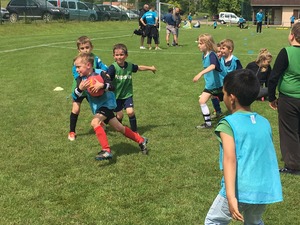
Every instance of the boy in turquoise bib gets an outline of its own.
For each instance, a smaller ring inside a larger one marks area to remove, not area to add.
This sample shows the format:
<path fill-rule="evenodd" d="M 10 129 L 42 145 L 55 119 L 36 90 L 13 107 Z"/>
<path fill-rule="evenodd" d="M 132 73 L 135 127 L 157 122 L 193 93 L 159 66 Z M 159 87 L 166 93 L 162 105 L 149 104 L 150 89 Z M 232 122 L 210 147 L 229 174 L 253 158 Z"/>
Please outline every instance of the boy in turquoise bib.
<path fill-rule="evenodd" d="M 265 211 L 266 205 L 282 201 L 282 190 L 276 155 L 272 139 L 272 133 L 270 125 L 267 119 L 254 112 L 252 112 L 250 106 L 256 99 L 260 89 L 260 82 L 252 71 L 244 69 L 234 71 L 225 76 L 223 86 L 224 102 L 228 110 L 231 114 L 220 121 L 215 131 L 220 143 L 220 167 L 224 175 L 221 182 L 221 189 L 206 217 L 205 224 L 229 224 L 232 219 L 242 221 L 246 224 L 255 224 L 260 225 L 264 224 L 262 220 L 262 215 Z"/>

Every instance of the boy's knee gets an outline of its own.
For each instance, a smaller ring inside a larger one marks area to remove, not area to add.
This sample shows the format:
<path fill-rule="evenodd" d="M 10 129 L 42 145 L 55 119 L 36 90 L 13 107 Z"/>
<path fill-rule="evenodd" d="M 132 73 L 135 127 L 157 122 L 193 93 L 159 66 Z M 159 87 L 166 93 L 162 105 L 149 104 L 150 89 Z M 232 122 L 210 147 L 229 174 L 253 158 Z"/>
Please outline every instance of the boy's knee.
<path fill-rule="evenodd" d="M 91 126 L 94 128 L 100 125 L 100 121 L 97 119 L 93 119 L 91 122 Z"/>

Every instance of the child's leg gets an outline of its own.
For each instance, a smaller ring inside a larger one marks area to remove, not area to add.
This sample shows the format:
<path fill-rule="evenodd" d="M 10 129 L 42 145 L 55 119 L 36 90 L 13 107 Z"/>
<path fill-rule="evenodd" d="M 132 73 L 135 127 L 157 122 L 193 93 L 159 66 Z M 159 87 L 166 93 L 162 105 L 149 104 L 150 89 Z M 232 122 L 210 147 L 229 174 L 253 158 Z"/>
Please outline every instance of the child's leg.
<path fill-rule="evenodd" d="M 80 112 L 80 110 L 81 102 L 77 102 L 73 101 L 72 106 L 72 110 L 70 116 L 70 132 L 74 132 L 75 133 L 76 126 L 78 118 L 78 116 Z"/>
<path fill-rule="evenodd" d="M 128 138 L 140 144 L 141 143 L 144 141 L 144 138 L 137 133 L 132 131 L 131 129 L 127 127 L 122 125 L 116 118 L 112 118 L 109 122 L 110 127 L 111 126 L 117 131 L 121 133 Z"/>
<path fill-rule="evenodd" d="M 244 220 L 244 224 L 249 224 L 264 225 L 263 221 L 262 220 L 262 216 L 266 208 L 266 205 L 264 204 L 249 204 L 239 203 L 239 210 L 242 214 L 243 212 Z"/>
<path fill-rule="evenodd" d="M 201 95 L 201 96 L 199 100 L 200 107 L 204 118 L 205 124 L 210 127 L 211 125 L 211 121 L 210 112 L 208 107 L 206 103 L 209 99 L 211 96 L 211 94 L 207 92 L 203 92 Z"/>
<path fill-rule="evenodd" d="M 119 122 L 122 123 L 123 115 L 123 111 L 122 110 L 117 112 L 116 113 L 116 117 Z"/>
<path fill-rule="evenodd" d="M 207 225 L 216 224 L 220 224 L 224 225 L 229 224 L 232 218 L 229 210 L 228 203 L 227 199 L 221 196 L 222 195 L 217 195 L 206 216 L 204 224 Z"/>
<path fill-rule="evenodd" d="M 107 137 L 105 131 L 101 125 L 100 124 L 107 118 L 104 115 L 100 114 L 95 114 L 95 115 L 91 122 L 91 126 L 93 127 L 98 140 L 100 145 L 101 145 L 102 150 L 109 152 L 111 152 Z"/>
<path fill-rule="evenodd" d="M 136 117 L 134 112 L 134 108 L 132 107 L 128 107 L 130 108 L 126 108 L 126 112 L 129 118 L 130 126 L 132 131 L 137 132 L 137 122 Z"/>
<path fill-rule="evenodd" d="M 126 112 L 129 118 L 130 126 L 132 131 L 137 132 L 137 123 L 135 114 L 134 109 L 133 97 L 130 97 L 126 99 L 124 103 L 124 107 L 126 110 Z"/>
<path fill-rule="evenodd" d="M 220 105 L 220 101 L 219 100 L 216 96 L 212 96 L 211 99 L 213 106 L 217 114 L 221 114 L 222 113 Z"/>

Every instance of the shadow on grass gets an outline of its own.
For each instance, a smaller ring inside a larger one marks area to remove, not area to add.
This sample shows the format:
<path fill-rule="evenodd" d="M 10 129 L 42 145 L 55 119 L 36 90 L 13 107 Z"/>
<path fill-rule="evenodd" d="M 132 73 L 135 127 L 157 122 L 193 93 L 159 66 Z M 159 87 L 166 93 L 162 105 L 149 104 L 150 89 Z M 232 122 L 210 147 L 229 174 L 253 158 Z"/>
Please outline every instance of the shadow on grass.
<path fill-rule="evenodd" d="M 113 157 L 113 158 L 109 160 L 101 161 L 104 163 L 100 163 L 99 167 L 109 166 L 113 164 L 117 163 L 118 157 L 125 155 L 138 154 L 142 154 L 138 144 L 132 141 L 132 143 L 121 143 L 111 146 Z M 147 157 L 146 154 L 145 157 Z"/>

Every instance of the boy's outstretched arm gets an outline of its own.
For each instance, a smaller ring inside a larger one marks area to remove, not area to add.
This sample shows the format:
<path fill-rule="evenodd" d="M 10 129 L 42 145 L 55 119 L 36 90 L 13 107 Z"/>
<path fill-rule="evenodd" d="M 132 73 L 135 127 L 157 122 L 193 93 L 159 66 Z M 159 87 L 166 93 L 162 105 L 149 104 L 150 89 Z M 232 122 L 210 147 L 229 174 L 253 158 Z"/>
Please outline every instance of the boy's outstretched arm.
<path fill-rule="evenodd" d="M 155 66 L 149 66 L 139 65 L 138 68 L 139 71 L 145 71 L 149 70 L 153 72 L 154 74 L 156 71 L 156 70 Z"/>
<path fill-rule="evenodd" d="M 231 136 L 223 132 L 220 132 L 220 135 L 222 142 L 224 152 L 223 157 L 223 165 L 224 175 L 226 190 L 226 194 L 228 202 L 229 208 L 231 214 L 233 219 L 241 221 L 245 221 L 241 213 L 239 212 L 238 207 L 238 202 L 236 196 L 236 160 L 235 145 L 234 138 Z"/>

